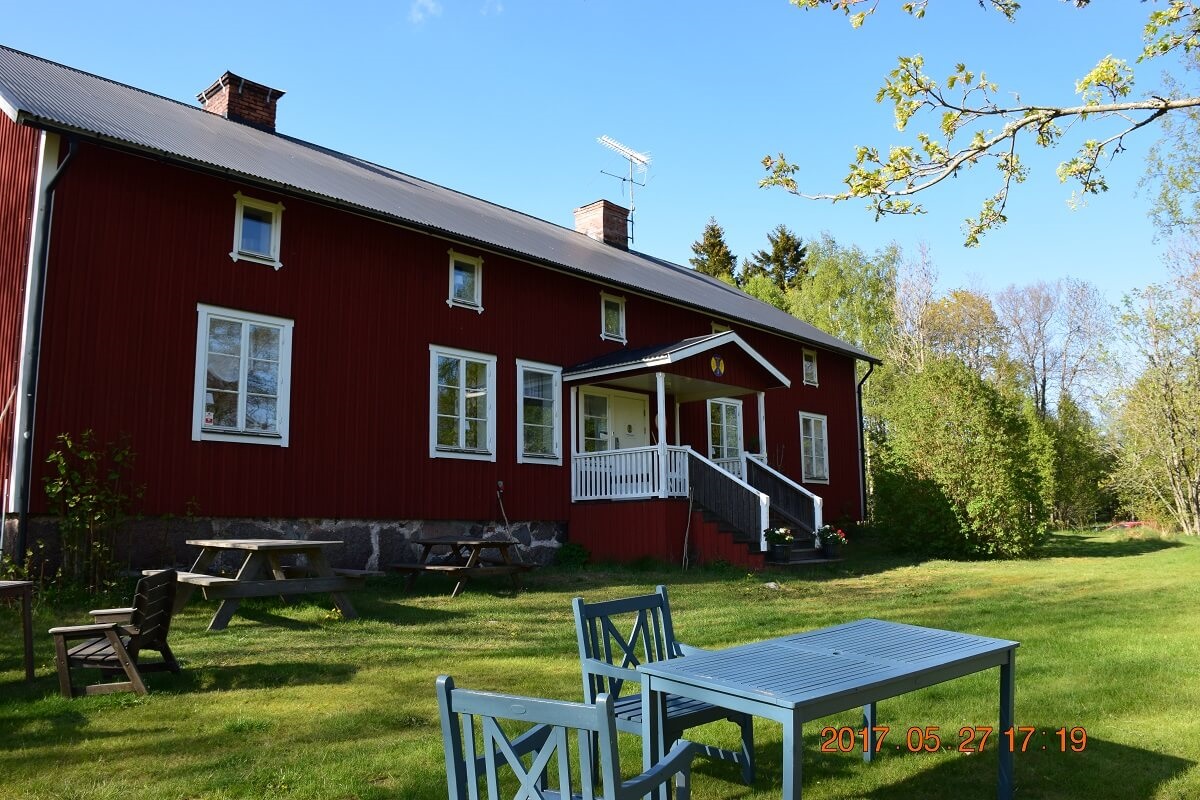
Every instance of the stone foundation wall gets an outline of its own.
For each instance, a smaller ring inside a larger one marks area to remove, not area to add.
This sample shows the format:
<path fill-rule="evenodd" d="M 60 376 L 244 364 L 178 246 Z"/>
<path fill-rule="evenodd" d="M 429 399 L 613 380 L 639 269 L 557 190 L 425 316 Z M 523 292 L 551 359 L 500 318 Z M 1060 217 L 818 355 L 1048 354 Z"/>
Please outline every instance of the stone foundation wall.
<path fill-rule="evenodd" d="M 305 519 L 225 518 L 171 518 L 132 519 L 116 536 L 117 559 L 133 573 L 148 568 L 173 566 L 190 567 L 199 550 L 185 542 L 190 539 L 253 538 L 328 539 L 344 541 L 344 546 L 327 550 L 332 567 L 386 570 L 389 564 L 416 561 L 421 548 L 410 543 L 417 539 L 449 536 L 492 539 L 516 539 L 515 559 L 540 566 L 550 565 L 565 538 L 565 523 L 533 521 L 516 522 L 506 527 L 503 523 L 470 521 L 416 520 L 398 521 Z M 57 519 L 41 517 L 29 520 L 28 547 L 35 551 L 35 560 L 44 559 L 52 572 L 59 554 Z M 17 538 L 16 518 L 9 518 L 5 522 L 4 558 L 14 558 Z M 230 552 L 227 564 L 218 560 L 217 568 L 234 568 L 240 556 Z"/>

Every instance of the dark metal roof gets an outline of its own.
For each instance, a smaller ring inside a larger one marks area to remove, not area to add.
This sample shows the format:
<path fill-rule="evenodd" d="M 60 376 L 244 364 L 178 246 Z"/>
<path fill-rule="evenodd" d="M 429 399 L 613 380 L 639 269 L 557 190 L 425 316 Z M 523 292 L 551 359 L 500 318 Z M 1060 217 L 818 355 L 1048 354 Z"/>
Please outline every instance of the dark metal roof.
<path fill-rule="evenodd" d="M 386 219 L 588 277 L 603 283 L 694 307 L 717 316 L 747 323 L 864 360 L 878 360 L 849 344 L 717 280 L 671 262 L 606 245 L 574 231 L 369 162 L 276 133 L 245 126 L 182 103 L 0 46 L 0 107 L 16 121 L 36 127 L 93 138 L 119 146 L 154 152 L 171 160 L 233 175 L 250 182 L 321 199 Z"/>
<path fill-rule="evenodd" d="M 563 377 L 569 380 L 573 374 L 591 372 L 598 370 L 614 370 L 624 367 L 641 366 L 651 361 L 668 356 L 673 353 L 703 341 L 710 336 L 701 336 L 686 339 L 676 342 L 632 349 L 622 349 L 578 364 L 564 370 Z"/>

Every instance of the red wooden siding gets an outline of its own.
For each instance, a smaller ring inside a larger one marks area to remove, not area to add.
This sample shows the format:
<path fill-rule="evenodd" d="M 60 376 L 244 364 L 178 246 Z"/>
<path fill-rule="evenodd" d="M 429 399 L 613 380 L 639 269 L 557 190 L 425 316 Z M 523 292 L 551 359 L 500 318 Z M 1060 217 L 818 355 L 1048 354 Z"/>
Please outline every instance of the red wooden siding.
<path fill-rule="evenodd" d="M 16 125 L 5 114 L 0 114 L 0 483 L 11 477 L 14 440 L 13 427 L 19 402 L 18 375 L 24 313 L 26 278 L 32 230 L 33 199 L 36 174 L 39 133 L 31 128 Z M 3 499 L 6 506 L 13 492 L 13 487 L 5 485 Z"/>
<path fill-rule="evenodd" d="M 578 520 L 570 501 L 570 394 L 563 392 L 563 465 L 516 464 L 516 358 L 569 367 L 621 347 L 600 337 L 600 284 L 305 201 L 275 195 L 157 161 L 84 145 L 59 186 L 49 280 L 35 459 L 40 467 L 56 433 L 93 428 L 105 438 L 128 432 L 138 456 L 137 473 L 146 484 L 145 513 L 181 513 L 190 506 L 202 515 L 406 519 L 499 519 L 496 483 L 502 481 L 508 519 Z M 191 440 L 198 302 L 294 320 L 289 448 Z M 497 355 L 496 462 L 429 458 L 429 344 Z M 790 474 L 799 475 L 797 407 L 830 414 L 830 437 L 855 433 L 851 360 L 822 352 L 822 388 L 795 390 L 796 398 L 768 399 L 768 440 L 781 442 Z M 283 205 L 281 269 L 230 259 L 236 191 Z M 668 342 L 710 332 L 711 316 L 616 290 L 625 297 L 630 348 Z M 482 312 L 447 306 L 448 249 L 483 258 Z M 800 345 L 739 327 L 738 332 L 798 385 L 801 381 Z M 832 453 L 835 484 L 846 497 L 858 497 L 857 456 Z M 758 409 L 752 396 L 745 405 L 748 428 L 753 428 Z"/>

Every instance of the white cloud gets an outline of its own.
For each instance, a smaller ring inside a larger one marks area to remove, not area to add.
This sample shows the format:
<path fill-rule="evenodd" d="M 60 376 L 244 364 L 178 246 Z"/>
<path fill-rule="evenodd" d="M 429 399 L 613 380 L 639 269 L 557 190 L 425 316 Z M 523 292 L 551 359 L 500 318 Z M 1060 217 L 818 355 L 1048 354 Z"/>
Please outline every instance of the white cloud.
<path fill-rule="evenodd" d="M 411 22 L 415 24 L 419 24 L 429 17 L 441 15 L 442 5 L 436 0 L 413 0 L 410 9 L 409 17 Z"/>
<path fill-rule="evenodd" d="M 503 3 L 499 0 L 485 0 L 481 9 L 481 14 L 486 16 L 494 14 L 497 15 L 503 13 L 504 9 Z"/>

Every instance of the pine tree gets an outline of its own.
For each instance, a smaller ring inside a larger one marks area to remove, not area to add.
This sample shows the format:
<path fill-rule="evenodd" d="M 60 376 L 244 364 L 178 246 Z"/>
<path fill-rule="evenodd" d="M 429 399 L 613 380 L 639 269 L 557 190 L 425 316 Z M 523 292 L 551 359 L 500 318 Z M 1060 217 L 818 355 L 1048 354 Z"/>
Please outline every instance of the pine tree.
<path fill-rule="evenodd" d="M 803 245 L 802 240 L 794 235 L 784 224 L 780 224 L 767 235 L 771 250 L 759 250 L 743 263 L 743 269 L 738 281 L 742 284 L 757 275 L 766 275 L 782 291 L 786 291 L 790 288 L 798 288 L 806 269 L 807 248 Z"/>
<path fill-rule="evenodd" d="M 692 244 L 692 249 L 696 256 L 688 260 L 693 268 L 702 273 L 733 284 L 737 258 L 731 251 L 724 239 L 724 231 L 712 216 L 704 229 L 701 239 Z"/>

